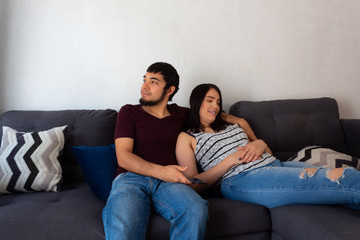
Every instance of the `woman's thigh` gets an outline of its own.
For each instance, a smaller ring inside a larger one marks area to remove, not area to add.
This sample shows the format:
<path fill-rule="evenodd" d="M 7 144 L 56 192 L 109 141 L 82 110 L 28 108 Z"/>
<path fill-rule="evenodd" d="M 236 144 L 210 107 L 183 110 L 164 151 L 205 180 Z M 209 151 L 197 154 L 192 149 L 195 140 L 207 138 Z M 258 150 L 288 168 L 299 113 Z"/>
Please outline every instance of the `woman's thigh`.
<path fill-rule="evenodd" d="M 354 204 L 353 199 L 359 198 L 359 184 L 353 184 L 360 181 L 359 174 L 353 174 L 354 169 L 348 169 L 348 177 L 342 177 L 335 181 L 329 179 L 328 169 L 318 168 L 304 164 L 286 164 L 281 163 L 274 166 L 269 166 L 242 173 L 225 180 L 221 185 L 221 191 L 226 198 L 264 205 L 270 208 L 291 204 Z M 308 167 L 312 167 L 312 171 L 308 171 Z"/>

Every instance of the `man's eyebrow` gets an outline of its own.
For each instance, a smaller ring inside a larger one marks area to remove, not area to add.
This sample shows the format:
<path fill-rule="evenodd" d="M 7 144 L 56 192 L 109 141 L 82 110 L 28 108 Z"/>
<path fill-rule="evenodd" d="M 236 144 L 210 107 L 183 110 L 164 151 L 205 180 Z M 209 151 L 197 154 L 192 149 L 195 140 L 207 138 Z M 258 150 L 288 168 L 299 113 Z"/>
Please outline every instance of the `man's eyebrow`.
<path fill-rule="evenodd" d="M 158 78 L 154 77 L 150 77 L 150 79 L 160 81 Z M 144 74 L 143 78 L 145 79 L 146 77 Z"/>

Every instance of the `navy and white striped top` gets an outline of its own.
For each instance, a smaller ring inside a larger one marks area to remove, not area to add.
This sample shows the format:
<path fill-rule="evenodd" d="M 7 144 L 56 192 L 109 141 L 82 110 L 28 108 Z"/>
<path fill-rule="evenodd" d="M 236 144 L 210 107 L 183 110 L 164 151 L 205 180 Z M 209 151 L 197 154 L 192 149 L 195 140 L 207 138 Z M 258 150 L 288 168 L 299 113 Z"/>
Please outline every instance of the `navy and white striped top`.
<path fill-rule="evenodd" d="M 233 125 L 228 125 L 224 131 L 213 133 L 202 133 L 204 132 L 196 133 L 189 133 L 196 138 L 197 143 L 195 151 L 195 154 L 198 166 L 204 171 L 208 170 L 215 166 L 227 157 L 237 151 L 237 147 L 244 146 L 249 143 L 247 136 L 244 130 L 240 128 L 237 124 Z M 262 155 L 262 159 L 257 160 L 246 164 L 240 164 L 233 167 L 226 172 L 223 176 L 217 183 L 218 186 L 221 182 L 225 179 L 233 176 L 237 174 L 242 172 L 252 170 L 264 166 L 277 159 L 275 157 L 266 152 Z"/>

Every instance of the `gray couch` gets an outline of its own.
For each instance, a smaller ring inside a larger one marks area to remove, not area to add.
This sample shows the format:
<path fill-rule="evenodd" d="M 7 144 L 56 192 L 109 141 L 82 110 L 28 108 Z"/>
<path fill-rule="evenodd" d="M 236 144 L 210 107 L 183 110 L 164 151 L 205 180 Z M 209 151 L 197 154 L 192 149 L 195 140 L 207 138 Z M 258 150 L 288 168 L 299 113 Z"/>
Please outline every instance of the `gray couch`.
<path fill-rule="evenodd" d="M 0 238 L 8 240 L 27 239 L 79 239 L 96 240 L 105 238 L 101 217 L 101 212 L 105 204 L 95 197 L 86 181 L 80 168 L 70 149 L 70 146 L 100 146 L 113 144 L 113 134 L 117 112 L 113 110 L 67 110 L 63 111 L 11 111 L 4 113 L 0 119 L 0 127 L 8 126 L 20 131 L 32 131 L 45 130 L 55 126 L 68 125 L 62 161 L 64 181 L 61 192 L 56 193 L 50 192 L 25 193 L 0 195 Z M 202 195 L 209 200 L 209 221 L 206 235 L 206 239 L 345 239 L 360 239 L 360 211 L 336 206 L 293 205 L 270 209 L 257 205 L 223 199 L 215 188 Z M 289 100 L 258 102 L 237 102 L 231 108 L 229 113 L 246 118 L 259 138 L 264 139 L 279 159 L 285 160 L 306 145 L 320 145 L 360 157 L 360 120 L 340 120 L 336 100 L 328 98 L 319 99 Z M 160 216 L 152 215 L 149 225 L 147 239 L 168 239 L 169 223 Z"/>

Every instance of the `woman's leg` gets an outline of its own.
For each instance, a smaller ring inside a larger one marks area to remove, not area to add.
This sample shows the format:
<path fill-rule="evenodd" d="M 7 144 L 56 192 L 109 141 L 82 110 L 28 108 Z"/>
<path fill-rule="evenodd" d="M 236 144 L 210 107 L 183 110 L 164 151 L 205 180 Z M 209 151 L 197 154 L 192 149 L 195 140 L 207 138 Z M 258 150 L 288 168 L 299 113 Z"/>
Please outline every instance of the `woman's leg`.
<path fill-rule="evenodd" d="M 300 163 L 288 162 L 282 163 L 275 161 L 267 166 L 240 174 L 225 180 L 221 185 L 222 194 L 227 198 L 247 202 L 263 205 L 270 208 L 292 204 L 341 204 L 360 205 L 360 172 L 351 168 L 330 170 Z"/>

